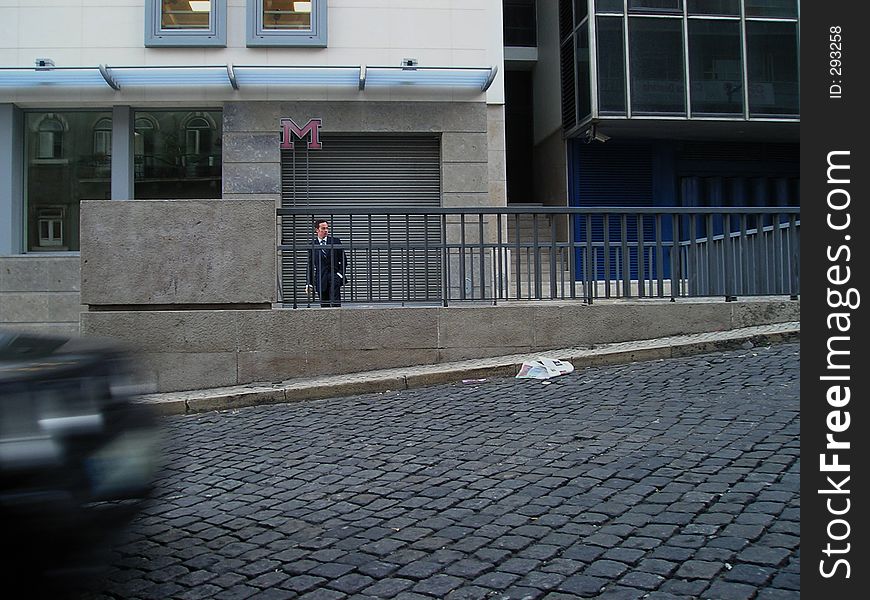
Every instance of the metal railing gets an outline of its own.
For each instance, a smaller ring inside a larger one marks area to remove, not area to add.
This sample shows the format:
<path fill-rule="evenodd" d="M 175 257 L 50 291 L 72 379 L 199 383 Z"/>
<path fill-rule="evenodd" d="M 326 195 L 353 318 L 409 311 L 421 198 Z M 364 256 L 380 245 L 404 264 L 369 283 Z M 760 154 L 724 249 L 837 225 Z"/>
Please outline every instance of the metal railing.
<path fill-rule="evenodd" d="M 649 298 L 720 297 L 730 301 L 740 296 L 786 295 L 796 300 L 799 294 L 800 214 L 799 207 L 681 208 L 561 208 L 527 207 L 478 208 L 339 209 L 326 213 L 308 208 L 277 208 L 279 235 L 279 302 L 292 307 L 316 305 L 317 299 L 306 295 L 307 269 L 315 219 L 326 218 L 347 256 L 346 275 L 350 282 L 342 290 L 342 302 L 364 304 L 436 304 L 445 306 L 458 302 L 498 302 L 520 300 L 579 300 L 590 303 L 599 298 Z"/>

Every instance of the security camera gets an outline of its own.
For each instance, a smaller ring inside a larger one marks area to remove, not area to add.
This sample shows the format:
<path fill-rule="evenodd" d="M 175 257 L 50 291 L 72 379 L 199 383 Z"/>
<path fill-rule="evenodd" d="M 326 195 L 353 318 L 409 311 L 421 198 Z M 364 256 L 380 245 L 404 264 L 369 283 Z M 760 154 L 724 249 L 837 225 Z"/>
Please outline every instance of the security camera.
<path fill-rule="evenodd" d="M 47 69 L 55 66 L 54 60 L 50 58 L 36 58 L 35 61 L 35 65 L 37 69 Z"/>
<path fill-rule="evenodd" d="M 597 126 L 593 125 L 586 131 L 587 143 L 591 143 L 592 141 L 605 142 L 611 138 L 607 135 L 598 130 Z"/>

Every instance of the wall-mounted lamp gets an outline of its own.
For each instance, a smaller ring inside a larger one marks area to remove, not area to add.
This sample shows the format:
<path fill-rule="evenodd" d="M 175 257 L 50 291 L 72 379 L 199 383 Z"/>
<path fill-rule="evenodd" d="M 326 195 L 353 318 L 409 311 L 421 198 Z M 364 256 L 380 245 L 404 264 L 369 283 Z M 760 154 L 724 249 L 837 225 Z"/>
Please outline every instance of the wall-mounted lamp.
<path fill-rule="evenodd" d="M 36 70 L 47 70 L 55 66 L 54 60 L 49 58 L 39 58 L 35 59 Z"/>
<path fill-rule="evenodd" d="M 411 69 L 415 68 L 418 64 L 418 60 L 414 58 L 403 58 L 400 64 L 403 68 L 407 69 Z"/>

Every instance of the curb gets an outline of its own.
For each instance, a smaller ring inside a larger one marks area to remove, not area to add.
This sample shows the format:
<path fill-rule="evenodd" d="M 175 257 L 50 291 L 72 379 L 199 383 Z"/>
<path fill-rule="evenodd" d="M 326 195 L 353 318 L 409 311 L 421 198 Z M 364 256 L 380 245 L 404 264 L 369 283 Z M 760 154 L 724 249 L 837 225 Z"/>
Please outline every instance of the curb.
<path fill-rule="evenodd" d="M 792 322 L 724 331 L 609 344 L 591 348 L 571 348 L 415 367 L 407 367 L 343 375 L 291 380 L 273 384 L 254 384 L 202 390 L 144 395 L 136 401 L 149 405 L 161 416 L 180 415 L 229 410 L 253 406 L 349 396 L 422 387 L 455 382 L 465 379 L 512 377 L 518 372 L 524 360 L 543 354 L 571 362 L 575 369 L 681 357 L 793 341 L 800 339 L 800 322 Z"/>

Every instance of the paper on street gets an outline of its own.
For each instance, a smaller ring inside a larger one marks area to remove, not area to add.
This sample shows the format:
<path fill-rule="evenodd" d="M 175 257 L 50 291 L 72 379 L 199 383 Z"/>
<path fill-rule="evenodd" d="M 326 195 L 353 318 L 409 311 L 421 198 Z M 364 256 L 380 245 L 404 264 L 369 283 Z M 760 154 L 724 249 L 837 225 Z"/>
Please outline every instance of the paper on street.
<path fill-rule="evenodd" d="M 534 360 L 524 361 L 516 378 L 545 379 L 567 374 L 573 372 L 574 368 L 570 362 L 544 357 L 540 357 Z"/>

